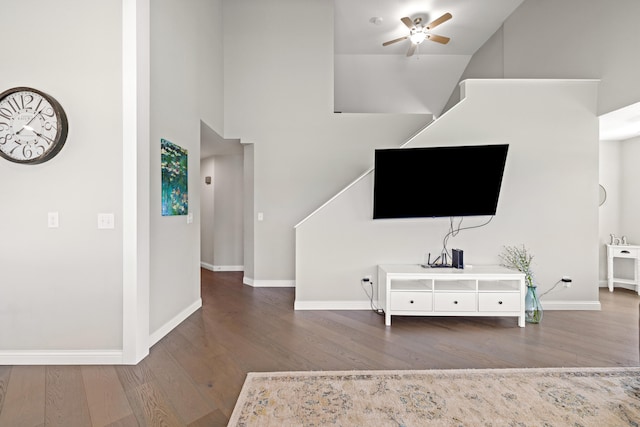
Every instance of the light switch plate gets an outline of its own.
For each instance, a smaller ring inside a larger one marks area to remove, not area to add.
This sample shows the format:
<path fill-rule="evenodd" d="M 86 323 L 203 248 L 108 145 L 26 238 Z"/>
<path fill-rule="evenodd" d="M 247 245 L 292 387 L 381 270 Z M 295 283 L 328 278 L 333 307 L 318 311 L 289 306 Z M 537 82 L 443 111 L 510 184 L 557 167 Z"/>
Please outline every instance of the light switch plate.
<path fill-rule="evenodd" d="M 193 213 L 188 213 L 187 216 L 187 224 L 189 224 L 193 223 Z"/>
<path fill-rule="evenodd" d="M 98 216 L 98 229 L 113 229 L 115 225 L 114 213 L 99 213 Z"/>

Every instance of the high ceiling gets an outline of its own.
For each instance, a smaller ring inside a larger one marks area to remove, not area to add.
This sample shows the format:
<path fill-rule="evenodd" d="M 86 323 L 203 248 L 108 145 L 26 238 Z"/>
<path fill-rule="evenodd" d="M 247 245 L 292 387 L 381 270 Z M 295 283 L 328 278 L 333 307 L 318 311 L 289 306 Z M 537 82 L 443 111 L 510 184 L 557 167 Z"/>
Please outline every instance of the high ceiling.
<path fill-rule="evenodd" d="M 489 39 L 516 8 L 521 4 L 523 0 L 338 0 L 334 0 L 334 53 L 342 54 L 405 55 L 410 42 L 406 40 L 386 47 L 381 46 L 383 42 L 406 35 L 409 29 L 399 20 L 406 16 L 411 18 L 422 17 L 425 25 L 447 12 L 452 14 L 453 18 L 434 29 L 433 33 L 452 38 L 447 45 L 431 42 L 425 42 L 419 46 L 417 54 L 448 55 L 471 55 Z M 374 17 L 383 18 L 379 25 L 372 22 Z"/>
<path fill-rule="evenodd" d="M 334 0 L 334 27 L 335 79 L 336 85 L 335 110 L 345 112 L 423 113 L 439 115 L 449 98 L 472 55 L 496 32 L 511 13 L 521 4 L 523 0 Z M 399 20 L 406 16 L 412 18 L 421 17 L 425 25 L 448 12 L 454 17 L 436 28 L 431 33 L 451 38 L 450 42 L 445 45 L 427 40 L 419 45 L 414 56 L 407 58 L 406 54 L 411 42 L 406 40 L 384 47 L 381 43 L 407 35 L 409 29 Z M 406 98 L 407 91 L 414 99 Z"/>

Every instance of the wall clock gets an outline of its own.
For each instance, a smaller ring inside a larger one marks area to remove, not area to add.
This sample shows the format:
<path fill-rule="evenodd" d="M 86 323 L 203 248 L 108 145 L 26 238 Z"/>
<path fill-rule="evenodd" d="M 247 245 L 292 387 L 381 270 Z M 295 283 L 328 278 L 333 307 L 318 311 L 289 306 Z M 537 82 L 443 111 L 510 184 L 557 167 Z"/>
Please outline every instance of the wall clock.
<path fill-rule="evenodd" d="M 51 96 L 38 90 L 26 87 L 16 87 L 0 93 L 0 156 L 10 161 L 23 164 L 38 164 L 51 159 L 60 151 L 66 141 L 68 130 L 68 123 L 66 115 L 61 105 Z"/>

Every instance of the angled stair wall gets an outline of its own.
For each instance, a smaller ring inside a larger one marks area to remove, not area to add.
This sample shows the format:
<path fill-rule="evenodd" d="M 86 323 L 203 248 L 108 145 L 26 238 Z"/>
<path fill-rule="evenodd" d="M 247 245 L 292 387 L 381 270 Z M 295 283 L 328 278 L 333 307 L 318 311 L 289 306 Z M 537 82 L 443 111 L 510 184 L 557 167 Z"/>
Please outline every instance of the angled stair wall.
<path fill-rule="evenodd" d="M 564 276 L 572 276 L 574 286 L 545 300 L 545 308 L 598 309 L 598 124 L 596 108 L 598 82 L 593 80 L 469 80 L 461 83 L 461 93 L 464 100 L 409 141 L 407 147 L 460 145 L 511 144 L 497 213 L 490 224 L 482 228 L 465 231 L 449 241 L 449 247 L 463 248 L 467 264 L 496 264 L 503 245 L 525 244 L 536 257 L 535 271 L 542 292 Z M 376 265 L 422 263 L 427 252 L 440 253 L 443 239 L 449 228 L 449 218 L 389 220 L 372 220 L 373 173 L 367 173 L 296 226 L 296 309 L 370 309 L 369 295 L 376 299 Z M 486 222 L 487 217 L 464 218 L 463 226 L 471 226 Z M 425 193 L 415 197 L 426 197 L 435 188 L 450 190 L 435 183 L 425 183 Z M 367 275 L 373 278 L 373 289 L 361 286 L 361 279 Z M 452 166 L 452 173 L 465 173 Z"/>

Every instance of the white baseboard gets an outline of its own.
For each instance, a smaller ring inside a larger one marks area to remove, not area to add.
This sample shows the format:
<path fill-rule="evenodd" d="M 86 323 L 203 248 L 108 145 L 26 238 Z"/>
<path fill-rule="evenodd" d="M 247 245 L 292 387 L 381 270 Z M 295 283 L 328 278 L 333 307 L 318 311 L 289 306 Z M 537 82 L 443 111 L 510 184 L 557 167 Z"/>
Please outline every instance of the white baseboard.
<path fill-rule="evenodd" d="M 371 304 L 369 300 L 363 301 L 296 301 L 294 303 L 294 310 L 371 310 Z"/>
<path fill-rule="evenodd" d="M 153 346 L 156 343 L 165 336 L 172 330 L 202 306 L 202 301 L 199 297 L 195 302 L 183 310 L 173 318 L 157 330 L 149 335 L 149 347 Z"/>
<path fill-rule="evenodd" d="M 598 311 L 601 310 L 601 303 L 598 301 L 541 301 L 543 310 L 594 310 Z"/>
<path fill-rule="evenodd" d="M 242 265 L 213 265 L 208 263 L 202 262 L 201 263 L 201 267 L 211 271 L 244 271 L 244 266 Z"/>
<path fill-rule="evenodd" d="M 21 351 L 0 351 L 0 365 L 116 365 L 123 364 L 123 352 L 120 350 L 23 350 Z"/>
<path fill-rule="evenodd" d="M 243 279 L 243 284 L 254 287 L 295 287 L 295 280 L 256 280 L 245 276 Z"/>

